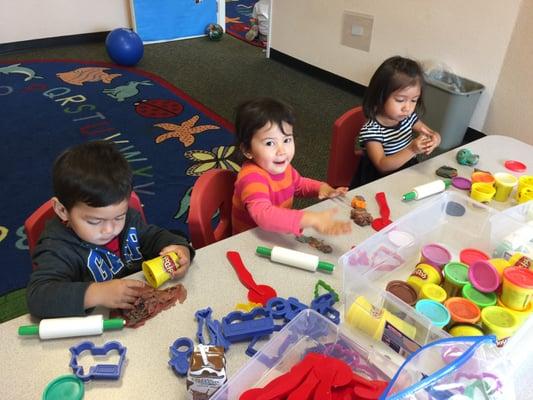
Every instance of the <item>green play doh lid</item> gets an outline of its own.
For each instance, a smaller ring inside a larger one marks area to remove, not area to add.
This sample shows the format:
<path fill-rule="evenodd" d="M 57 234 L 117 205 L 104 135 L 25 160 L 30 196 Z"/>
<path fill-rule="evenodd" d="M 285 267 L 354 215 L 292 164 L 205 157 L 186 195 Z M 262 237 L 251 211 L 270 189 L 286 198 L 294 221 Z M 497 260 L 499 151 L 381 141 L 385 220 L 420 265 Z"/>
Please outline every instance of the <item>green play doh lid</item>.
<path fill-rule="evenodd" d="M 469 283 L 468 274 L 468 266 L 464 263 L 452 261 L 448 263 L 444 266 L 443 273 L 444 271 L 445 280 L 457 286 L 461 287 Z"/>
<path fill-rule="evenodd" d="M 497 301 L 497 296 L 494 292 L 486 293 L 480 292 L 469 283 L 462 287 L 462 296 L 476 304 L 480 309 L 490 306 L 496 305 Z"/>

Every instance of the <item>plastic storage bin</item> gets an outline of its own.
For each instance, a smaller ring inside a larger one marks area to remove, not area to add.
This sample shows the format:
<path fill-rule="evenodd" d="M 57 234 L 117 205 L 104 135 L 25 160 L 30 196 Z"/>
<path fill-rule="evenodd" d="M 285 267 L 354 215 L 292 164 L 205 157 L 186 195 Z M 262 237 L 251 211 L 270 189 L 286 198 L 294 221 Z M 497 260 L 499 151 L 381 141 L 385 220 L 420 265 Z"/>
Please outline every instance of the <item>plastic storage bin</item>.
<path fill-rule="evenodd" d="M 341 328 L 313 310 L 306 309 L 269 340 L 253 358 L 233 376 L 213 395 L 212 400 L 229 400 L 238 399 L 240 394 L 250 388 L 264 386 L 273 379 L 287 372 L 296 364 L 301 361 L 308 352 L 317 352 L 335 357 L 336 346 L 341 346 L 353 353 L 351 366 L 353 371 L 369 379 L 379 379 L 388 381 L 402 363 L 396 364 L 383 357 L 381 352 L 375 349 L 366 347 L 356 341 L 356 336 L 346 335 Z"/>
<path fill-rule="evenodd" d="M 426 111 L 423 116 L 424 122 L 431 128 L 440 133 L 442 139 L 439 149 L 444 150 L 448 150 L 458 146 L 462 143 L 466 131 L 480 96 L 484 89 L 483 85 L 465 78 L 460 77 L 450 72 L 441 70 L 434 70 L 425 75 L 424 102 Z"/>
<path fill-rule="evenodd" d="M 507 236 L 525 226 L 522 222 L 464 196 L 451 192 L 446 192 L 399 219 L 342 256 L 338 262 L 343 265 L 344 275 L 344 289 L 345 323 L 353 332 L 364 332 L 375 339 L 385 342 L 394 350 L 404 356 L 416 349 L 416 345 L 423 345 L 436 339 L 449 336 L 446 332 L 432 324 L 429 319 L 418 313 L 411 307 L 397 297 L 385 291 L 387 284 L 394 280 L 406 281 L 420 261 L 422 246 L 432 243 L 440 244 L 450 251 L 453 260 L 459 261 L 459 254 L 461 250 L 469 248 L 480 250 L 492 256 Z M 463 216 L 455 216 L 458 207 L 464 209 Z M 446 212 L 453 208 L 453 212 Z"/>

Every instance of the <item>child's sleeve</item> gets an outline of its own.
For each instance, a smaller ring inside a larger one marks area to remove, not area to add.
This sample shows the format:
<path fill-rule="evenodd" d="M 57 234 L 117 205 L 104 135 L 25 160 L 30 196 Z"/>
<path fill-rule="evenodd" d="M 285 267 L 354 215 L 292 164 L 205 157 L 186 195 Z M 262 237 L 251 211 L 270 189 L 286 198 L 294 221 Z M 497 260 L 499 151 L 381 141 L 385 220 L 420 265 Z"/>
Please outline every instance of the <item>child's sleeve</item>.
<path fill-rule="evenodd" d="M 295 195 L 301 197 L 314 197 L 318 196 L 318 195 L 322 182 L 309 178 L 302 177 L 295 168 L 292 168 L 293 177 L 293 181 L 295 186 Z"/>
<path fill-rule="evenodd" d="M 236 193 L 239 193 L 246 211 L 258 226 L 265 230 L 283 233 L 292 233 L 297 235 L 301 234 L 300 223 L 303 216 L 303 211 L 290 209 L 279 207 L 273 204 L 270 198 L 270 192 L 268 180 L 259 174 L 255 173 L 250 173 L 242 179 L 238 180 L 236 184 Z"/>

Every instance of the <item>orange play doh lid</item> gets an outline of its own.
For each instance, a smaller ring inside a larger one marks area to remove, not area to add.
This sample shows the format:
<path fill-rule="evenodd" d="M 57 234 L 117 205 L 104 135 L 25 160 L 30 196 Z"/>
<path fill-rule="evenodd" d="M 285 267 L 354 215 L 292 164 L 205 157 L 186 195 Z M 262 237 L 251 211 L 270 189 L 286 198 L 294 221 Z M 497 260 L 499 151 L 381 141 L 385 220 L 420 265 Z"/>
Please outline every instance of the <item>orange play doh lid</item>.
<path fill-rule="evenodd" d="M 471 301 L 467 299 L 459 297 L 452 297 L 444 302 L 445 307 L 449 310 L 451 316 L 451 320 L 455 322 L 459 322 L 470 323 L 474 324 L 478 322 L 481 316 L 480 310 L 478 306 Z"/>

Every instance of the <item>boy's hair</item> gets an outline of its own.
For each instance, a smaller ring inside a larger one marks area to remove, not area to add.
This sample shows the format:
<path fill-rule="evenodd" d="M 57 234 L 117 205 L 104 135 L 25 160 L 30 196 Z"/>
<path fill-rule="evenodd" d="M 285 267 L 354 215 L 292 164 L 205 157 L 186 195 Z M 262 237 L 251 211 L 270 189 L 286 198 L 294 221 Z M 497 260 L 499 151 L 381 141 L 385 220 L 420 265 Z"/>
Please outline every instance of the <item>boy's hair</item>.
<path fill-rule="evenodd" d="M 118 203 L 130 197 L 132 189 L 132 172 L 127 161 L 113 143 L 104 141 L 95 141 L 81 144 L 70 148 L 63 152 L 55 161 L 53 167 L 53 188 L 55 195 L 62 204 L 70 211 L 77 203 L 82 202 L 92 207 L 103 207 Z"/>
<path fill-rule="evenodd" d="M 413 60 L 399 56 L 393 56 L 384 61 L 373 74 L 363 99 L 363 110 L 366 118 L 373 119 L 382 112 L 385 103 L 389 97 L 394 91 L 419 84 L 421 89 L 421 92 L 417 102 L 417 109 L 421 111 L 424 109 L 422 98 L 424 82 L 423 77 L 423 70 L 419 63 Z"/>
<path fill-rule="evenodd" d="M 237 139 L 237 145 L 242 147 L 246 150 L 250 150 L 251 141 L 255 132 L 270 122 L 278 125 L 280 129 L 284 134 L 282 122 L 285 122 L 293 127 L 295 123 L 295 115 L 292 107 L 278 100 L 270 98 L 264 97 L 250 100 L 244 102 L 239 105 L 236 110 L 235 128 Z"/>

